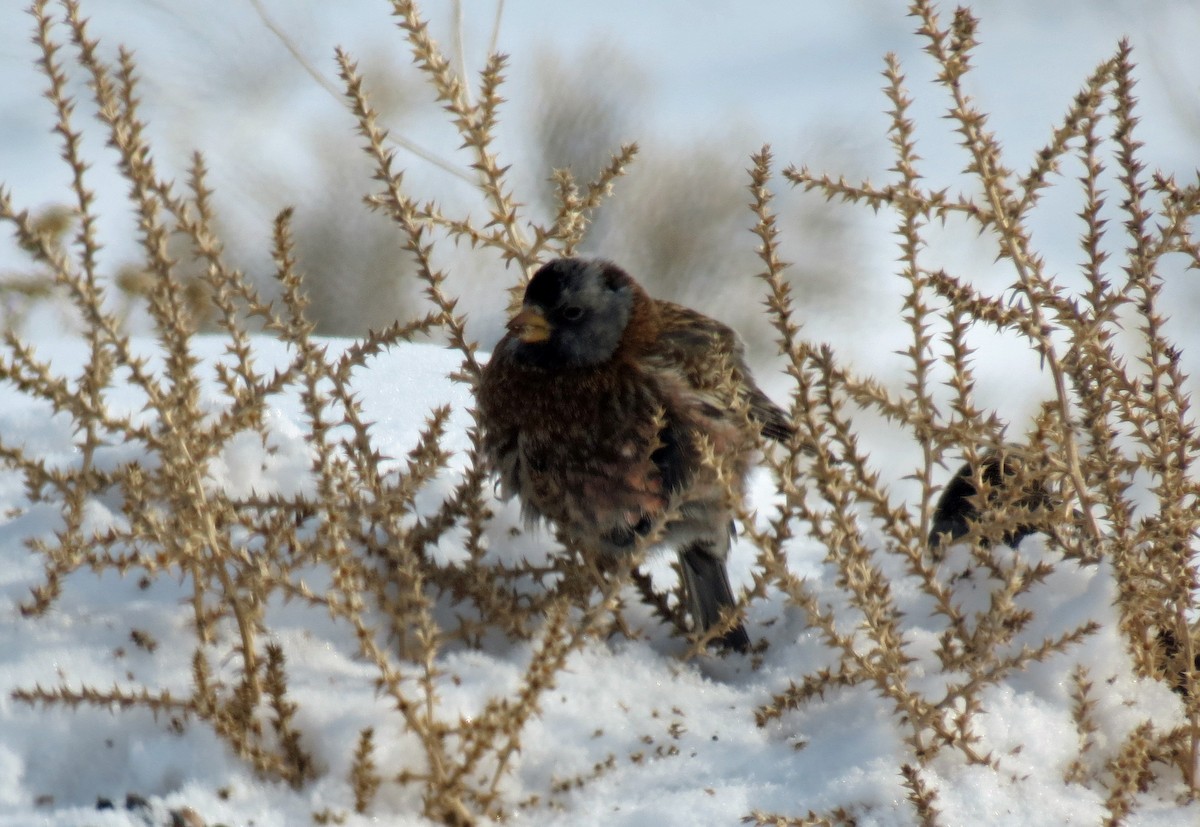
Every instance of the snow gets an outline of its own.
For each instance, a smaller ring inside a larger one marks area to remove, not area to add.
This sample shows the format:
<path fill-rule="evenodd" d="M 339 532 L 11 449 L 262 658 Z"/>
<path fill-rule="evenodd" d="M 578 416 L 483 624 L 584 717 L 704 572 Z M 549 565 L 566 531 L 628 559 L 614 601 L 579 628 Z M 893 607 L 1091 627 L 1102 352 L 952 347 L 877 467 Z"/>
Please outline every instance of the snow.
<path fill-rule="evenodd" d="M 67 579 L 63 596 L 45 617 L 24 620 L 17 608 L 41 573 L 37 559 L 21 542 L 54 529 L 54 509 L 27 503 L 13 473 L 0 474 L 0 513 L 17 514 L 0 529 L 0 777 L 0 825 L 142 825 L 186 805 L 214 824 L 266 827 L 309 823 L 313 811 L 352 811 L 352 793 L 345 780 L 355 736 L 364 726 L 376 727 L 376 765 L 399 769 L 418 748 L 374 690 L 374 670 L 356 657 L 348 635 L 321 612 L 292 604 L 271 606 L 266 621 L 289 658 L 291 696 L 300 708 L 297 723 L 321 773 L 302 791 L 259 779 L 199 721 L 181 727 L 143 711 L 33 709 L 10 698 L 12 690 L 42 685 L 150 686 L 188 694 L 192 643 L 182 585 L 168 577 L 140 585 L 137 578 L 79 572 Z M 891 705 L 866 686 L 835 690 L 758 728 L 752 711 L 829 658 L 815 634 L 782 598 L 753 606 L 747 627 L 771 644 L 759 669 L 740 656 L 680 662 L 680 645 L 646 613 L 631 612 L 648 637 L 635 642 L 594 642 L 573 656 L 524 734 L 515 772 L 503 788 L 508 801 L 518 801 L 615 757 L 610 770 L 554 799 L 557 807 L 512 811 L 517 823 L 544 825 L 648 825 L 733 824 L 754 809 L 798 815 L 852 805 L 860 825 L 907 825 L 914 819 L 897 771 L 910 757 Z M 1110 568 L 1065 565 L 1028 602 L 1039 619 L 1025 636 L 1031 641 L 1094 619 L 1102 630 L 1068 653 L 1034 666 L 985 692 L 977 724 L 983 748 L 999 757 L 999 770 L 971 766 L 951 750 L 941 753 L 924 775 L 948 824 L 1096 824 L 1105 816 L 1103 793 L 1061 779 L 1080 742 L 1071 715 L 1069 675 L 1075 661 L 1086 664 L 1097 687 L 1099 732 L 1089 762 L 1111 755 L 1128 731 L 1147 718 L 1163 729 L 1178 724 L 1180 703 L 1164 685 L 1135 679 L 1115 624 Z M 379 446 L 391 457 L 404 457 L 432 406 L 453 405 L 449 445 L 462 449 L 470 394 L 445 376 L 457 366 L 457 355 L 430 345 L 409 345 L 378 356 L 357 382 Z M 210 486 L 232 492 L 289 490 L 305 477 L 307 451 L 298 409 L 285 399 L 271 412 L 273 452 L 266 454 L 258 440 L 235 440 L 212 467 Z M 516 686 L 531 652 L 529 644 L 445 651 L 439 666 L 450 676 L 442 703 L 469 716 Z M 7 443 L 30 446 L 60 462 L 71 462 L 70 431 L 6 385 L 0 391 L 0 429 Z M 345 825 L 418 824 L 419 801 L 409 789 L 386 783 L 367 815 L 347 815 Z M 1143 796 L 1128 824 L 1195 824 L 1200 806 L 1179 807 L 1168 783 Z M 936 632 L 925 613 L 915 612 L 906 620 L 914 638 L 914 684 L 933 692 L 943 679 L 930 656 Z M 819 594 L 833 594 L 832 578 L 812 541 L 797 539 L 788 552 Z M 510 545 L 502 526 L 490 534 L 499 555 L 546 554 L 547 532 L 535 532 Z M 38 353 L 68 374 L 78 369 L 83 350 L 70 340 L 44 340 Z M 254 347 L 266 362 L 287 357 L 280 343 L 260 337 Z M 159 645 L 152 654 L 130 643 L 131 630 L 150 632 Z M 210 363 L 224 353 L 219 339 L 200 339 L 200 352 Z M 129 792 L 149 799 L 149 810 L 126 812 L 121 806 Z M 732 572 L 745 583 L 748 551 L 735 547 Z M 133 403 L 116 390 L 108 401 L 117 409 Z M 1025 553 L 1043 553 L 1036 536 L 1021 546 Z M 99 797 L 118 803 L 115 810 L 95 810 Z M 113 517 L 95 502 L 96 525 Z M 207 389 L 212 406 L 221 403 L 215 382 Z"/>

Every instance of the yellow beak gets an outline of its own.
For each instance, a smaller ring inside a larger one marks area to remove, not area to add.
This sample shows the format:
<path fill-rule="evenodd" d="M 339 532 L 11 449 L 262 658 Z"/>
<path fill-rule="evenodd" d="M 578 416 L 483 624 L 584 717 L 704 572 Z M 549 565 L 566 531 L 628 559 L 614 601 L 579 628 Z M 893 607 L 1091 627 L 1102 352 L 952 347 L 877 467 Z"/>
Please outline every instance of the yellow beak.
<path fill-rule="evenodd" d="M 551 333 L 551 326 L 541 309 L 534 307 L 525 307 L 509 321 L 507 326 L 508 330 L 524 343 L 537 343 L 547 340 Z"/>

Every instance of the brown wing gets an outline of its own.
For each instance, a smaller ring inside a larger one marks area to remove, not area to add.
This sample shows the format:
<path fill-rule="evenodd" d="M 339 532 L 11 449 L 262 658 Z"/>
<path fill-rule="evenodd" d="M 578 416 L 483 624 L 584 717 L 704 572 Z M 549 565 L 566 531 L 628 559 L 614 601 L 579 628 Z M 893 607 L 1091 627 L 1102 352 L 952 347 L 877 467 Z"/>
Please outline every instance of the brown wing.
<path fill-rule="evenodd" d="M 795 431 L 785 412 L 767 397 L 756 384 L 746 363 L 743 344 L 735 332 L 726 325 L 693 310 L 670 302 L 657 301 L 660 328 L 654 351 L 656 357 L 677 368 L 698 392 L 713 395 L 713 404 L 720 407 L 722 413 L 737 401 L 748 406 L 750 418 L 758 425 L 763 436 L 782 442 L 788 440 Z M 736 395 L 730 399 L 730 389 Z"/>

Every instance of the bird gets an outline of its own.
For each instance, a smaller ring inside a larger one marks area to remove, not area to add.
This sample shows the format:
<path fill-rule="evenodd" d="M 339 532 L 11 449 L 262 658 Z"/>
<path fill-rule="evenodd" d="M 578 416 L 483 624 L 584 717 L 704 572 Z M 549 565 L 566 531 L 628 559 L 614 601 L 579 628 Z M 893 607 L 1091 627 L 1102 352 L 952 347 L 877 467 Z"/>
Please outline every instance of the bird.
<path fill-rule="evenodd" d="M 549 521 L 585 553 L 614 558 L 645 548 L 674 547 L 679 558 L 684 600 L 694 631 L 705 632 L 722 622 L 722 611 L 737 606 L 725 566 L 734 531 L 733 516 L 763 437 L 786 443 L 795 431 L 786 413 L 757 387 L 746 364 L 743 344 L 733 329 L 693 309 L 653 297 L 627 272 L 606 259 L 566 257 L 544 263 L 527 284 L 522 302 L 482 372 L 476 395 L 483 452 L 497 476 L 500 497 L 518 499 L 527 522 Z M 714 641 L 723 649 L 746 653 L 751 641 L 740 620 Z"/>
<path fill-rule="evenodd" d="M 975 470 L 970 461 L 963 465 L 946 488 L 935 507 L 931 528 L 927 542 L 930 548 L 936 549 L 954 542 L 965 536 L 984 519 L 980 507 L 996 510 L 1004 506 L 1004 498 L 1000 492 L 1012 485 L 1025 470 L 1018 449 L 1010 449 L 999 452 L 988 452 L 981 457 L 979 477 L 989 488 L 987 496 L 981 500 L 975 484 Z M 1032 480 L 1019 480 L 1023 486 L 1018 497 L 1008 496 L 1013 508 L 1013 525 L 1000 533 L 1003 543 L 1015 549 L 1024 538 L 1043 530 L 1038 521 L 1054 508 L 1055 503 L 1042 483 Z M 979 538 L 985 547 L 989 544 L 986 538 Z"/>

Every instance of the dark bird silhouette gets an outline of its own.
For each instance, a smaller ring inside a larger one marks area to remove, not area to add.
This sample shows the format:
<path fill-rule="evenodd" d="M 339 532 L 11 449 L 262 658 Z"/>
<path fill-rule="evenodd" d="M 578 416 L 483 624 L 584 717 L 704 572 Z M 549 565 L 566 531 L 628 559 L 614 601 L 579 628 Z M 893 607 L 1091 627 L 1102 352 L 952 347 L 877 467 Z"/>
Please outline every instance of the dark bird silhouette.
<path fill-rule="evenodd" d="M 567 258 L 548 262 L 529 282 L 520 311 L 512 318 L 483 373 L 478 395 L 485 453 L 499 476 L 501 495 L 519 498 L 527 520 L 548 519 L 587 553 L 617 557 L 643 545 L 672 546 L 679 554 L 686 605 L 696 628 L 704 632 L 720 622 L 722 610 L 736 605 L 724 563 L 731 545 L 732 517 L 756 452 L 759 434 L 783 442 L 794 432 L 784 412 L 764 395 L 751 378 L 738 337 L 730 328 L 691 309 L 650 297 L 626 272 L 608 261 Z M 726 648 L 745 652 L 750 639 L 740 622 L 720 638 Z"/>
<path fill-rule="evenodd" d="M 999 508 L 1004 495 L 1004 489 L 1010 487 L 1021 473 L 1020 459 L 1009 453 L 989 453 L 981 458 L 980 478 L 990 488 L 986 497 L 981 497 L 976 487 L 974 469 L 970 463 L 965 464 L 946 487 L 936 506 L 928 542 L 932 549 L 940 543 L 947 545 L 967 535 L 973 524 L 979 523 L 982 515 L 981 508 Z M 1012 501 L 1014 513 L 1029 518 L 1003 533 L 1002 539 L 1004 543 L 1014 548 L 1026 537 L 1041 530 L 1036 521 L 1038 516 L 1053 507 L 1052 499 L 1041 485 L 1031 480 L 1024 480 L 1021 495 Z"/>

